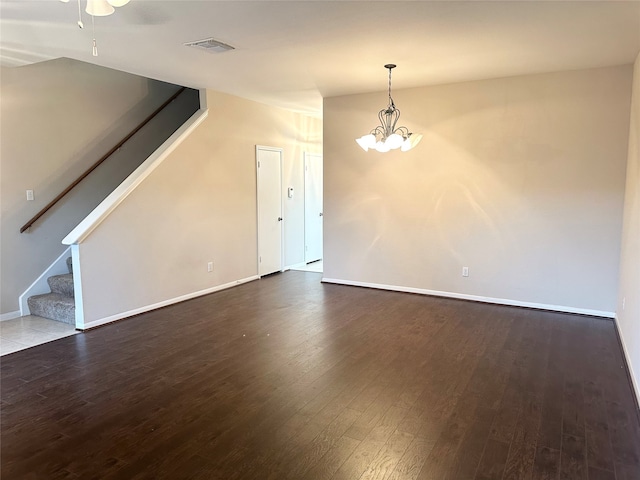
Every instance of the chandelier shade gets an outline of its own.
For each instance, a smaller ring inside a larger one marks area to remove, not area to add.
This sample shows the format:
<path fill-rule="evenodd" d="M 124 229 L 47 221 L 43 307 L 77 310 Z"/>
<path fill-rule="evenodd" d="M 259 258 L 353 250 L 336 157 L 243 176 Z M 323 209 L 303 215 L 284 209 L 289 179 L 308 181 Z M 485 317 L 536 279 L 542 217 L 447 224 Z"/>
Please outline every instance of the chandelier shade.
<path fill-rule="evenodd" d="M 389 103 L 387 107 L 378 113 L 380 124 L 367 134 L 361 137 L 356 139 L 357 144 L 366 151 L 371 149 L 381 152 L 387 152 L 391 150 L 400 148 L 402 152 L 413 149 L 422 139 L 422 134 L 415 134 L 410 132 L 405 126 L 396 126 L 400 116 L 400 111 L 395 105 L 391 95 L 391 79 L 392 69 L 397 66 L 393 64 L 384 65 L 389 71 L 388 95 Z"/>

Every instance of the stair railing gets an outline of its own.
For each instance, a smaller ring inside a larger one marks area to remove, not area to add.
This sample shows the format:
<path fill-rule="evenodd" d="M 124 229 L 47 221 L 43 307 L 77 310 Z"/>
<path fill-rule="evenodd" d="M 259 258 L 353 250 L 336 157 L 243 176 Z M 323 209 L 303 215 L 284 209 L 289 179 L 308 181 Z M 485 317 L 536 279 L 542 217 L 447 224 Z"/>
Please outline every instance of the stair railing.
<path fill-rule="evenodd" d="M 20 228 L 20 233 L 23 233 L 27 230 L 59 201 L 65 196 L 85 178 L 125 144 L 133 136 L 146 125 L 166 107 L 177 98 L 180 94 L 186 90 L 186 87 L 182 87 L 145 119 L 135 128 L 88 169 L 83 173 L 58 195 Z"/>

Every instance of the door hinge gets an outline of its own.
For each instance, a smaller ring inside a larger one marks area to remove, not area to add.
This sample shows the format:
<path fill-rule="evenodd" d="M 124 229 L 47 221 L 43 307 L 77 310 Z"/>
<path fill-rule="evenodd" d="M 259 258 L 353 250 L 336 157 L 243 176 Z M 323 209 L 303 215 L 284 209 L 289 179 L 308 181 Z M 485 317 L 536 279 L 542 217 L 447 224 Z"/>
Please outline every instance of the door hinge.
<path fill-rule="evenodd" d="M 261 263 L 262 259 L 261 260 L 261 255 L 259 258 L 259 263 Z"/>
<path fill-rule="evenodd" d="M 260 168 L 260 161 L 257 162 L 258 168 Z"/>

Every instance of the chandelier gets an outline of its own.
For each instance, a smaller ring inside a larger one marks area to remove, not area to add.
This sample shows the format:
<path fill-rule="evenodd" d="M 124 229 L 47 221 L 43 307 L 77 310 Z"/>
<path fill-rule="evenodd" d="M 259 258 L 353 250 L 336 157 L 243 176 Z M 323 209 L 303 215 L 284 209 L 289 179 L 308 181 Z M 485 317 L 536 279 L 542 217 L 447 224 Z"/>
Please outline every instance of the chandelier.
<path fill-rule="evenodd" d="M 410 132 L 406 127 L 402 126 L 396 127 L 400 115 L 400 111 L 395 105 L 391 95 L 391 83 L 392 69 L 396 67 L 395 63 L 383 66 L 389 70 L 388 91 L 388 98 L 389 102 L 387 107 L 378 113 L 380 124 L 376 127 L 368 134 L 355 140 L 366 152 L 370 149 L 374 149 L 379 152 L 387 152 L 393 149 L 399 148 L 403 151 L 408 151 L 417 145 L 422 138 L 422 134 L 415 134 Z"/>
<path fill-rule="evenodd" d="M 120 7 L 126 5 L 131 0 L 86 0 L 86 5 L 85 12 L 91 16 L 93 33 L 92 52 L 93 56 L 98 56 L 97 44 L 95 37 L 95 25 L 94 18 L 97 16 L 107 16 L 112 14 L 116 11 L 114 7 Z M 81 0 L 77 0 L 78 6 L 78 20 L 77 24 L 80 29 L 84 29 L 84 25 L 82 19 L 81 4 Z M 59 0 L 64 3 L 68 3 L 70 0 Z"/>

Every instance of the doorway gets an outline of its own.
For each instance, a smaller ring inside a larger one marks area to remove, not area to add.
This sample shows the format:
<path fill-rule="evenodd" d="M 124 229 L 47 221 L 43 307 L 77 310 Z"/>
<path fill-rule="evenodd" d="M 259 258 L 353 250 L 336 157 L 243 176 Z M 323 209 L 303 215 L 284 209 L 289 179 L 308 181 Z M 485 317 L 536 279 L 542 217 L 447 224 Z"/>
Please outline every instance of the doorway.
<path fill-rule="evenodd" d="M 258 241 L 258 275 L 262 277 L 269 274 L 282 271 L 283 267 L 283 228 L 282 185 L 282 169 L 283 149 L 270 147 L 256 146 L 257 197 Z"/>
<path fill-rule="evenodd" d="M 305 214 L 304 227 L 305 249 L 304 256 L 306 265 L 316 271 L 322 271 L 321 265 L 317 264 L 323 260 L 323 158 L 321 154 L 304 153 L 304 186 Z"/>

